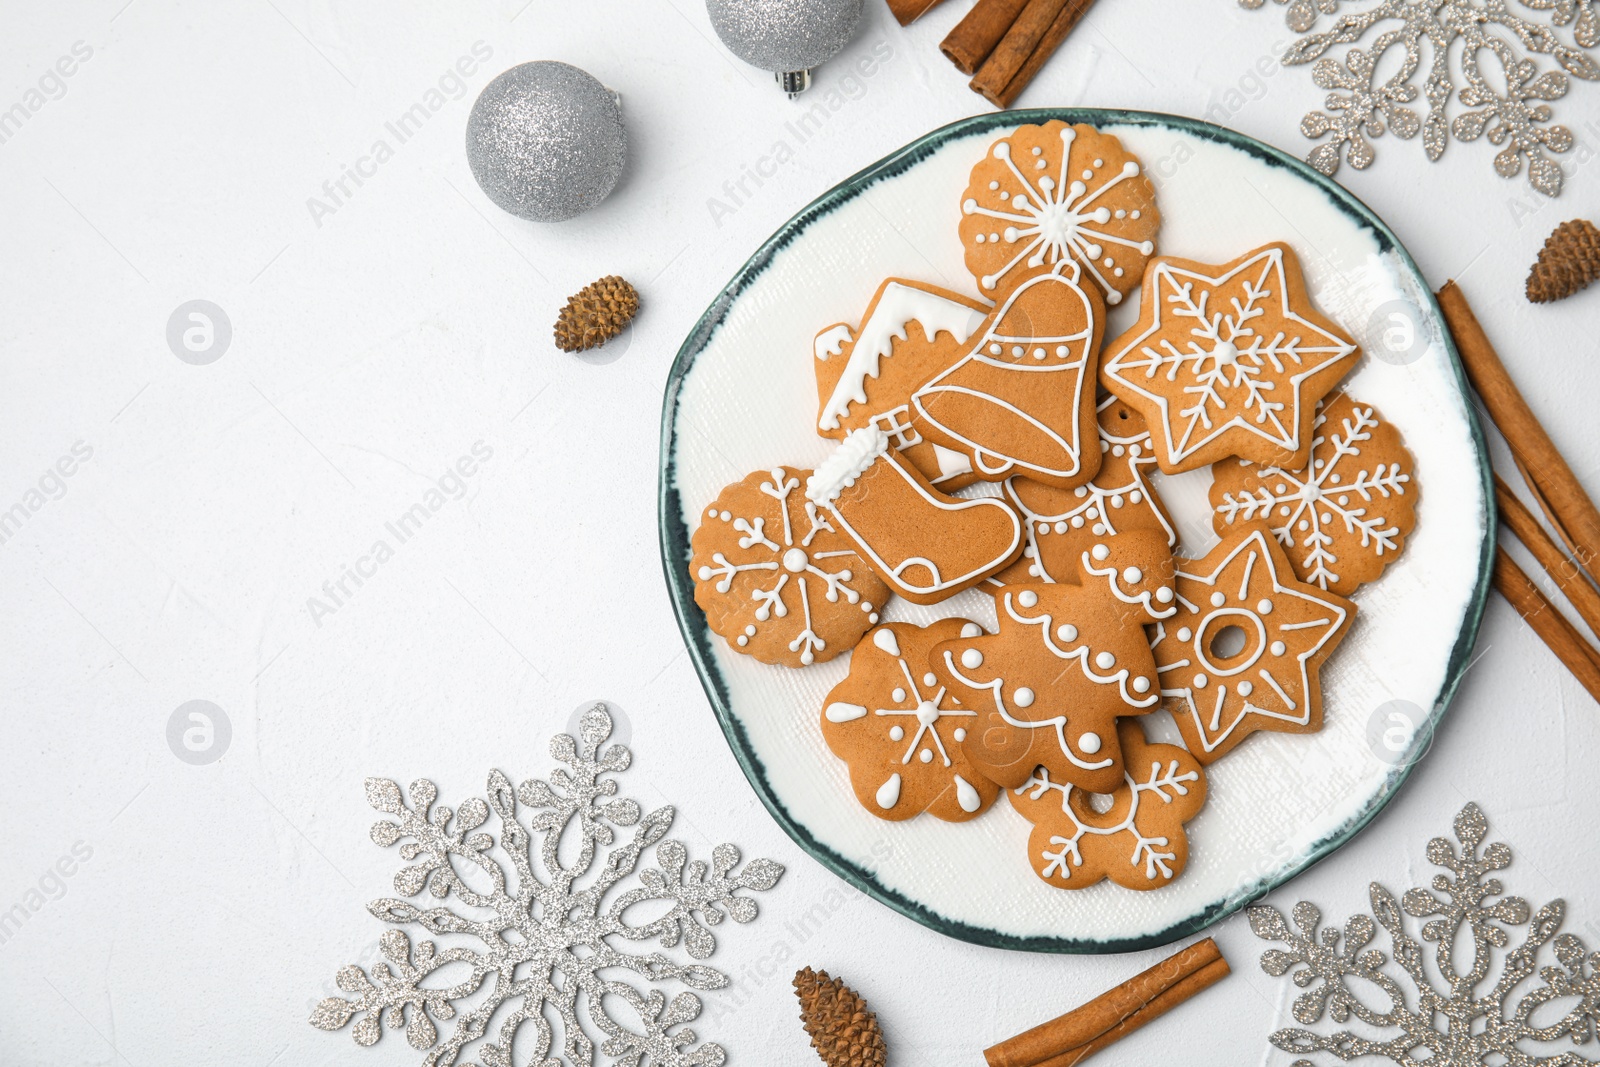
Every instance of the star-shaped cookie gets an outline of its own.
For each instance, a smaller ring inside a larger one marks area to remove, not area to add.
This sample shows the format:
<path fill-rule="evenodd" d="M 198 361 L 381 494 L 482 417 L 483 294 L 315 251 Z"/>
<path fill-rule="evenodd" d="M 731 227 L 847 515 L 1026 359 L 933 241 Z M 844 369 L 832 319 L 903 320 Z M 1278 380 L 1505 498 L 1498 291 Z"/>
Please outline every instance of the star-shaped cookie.
<path fill-rule="evenodd" d="M 1309 734 L 1320 729 L 1322 720 L 1319 668 L 1344 637 L 1357 611 L 1352 602 L 1296 578 L 1286 555 L 1264 523 L 1254 522 L 1235 527 L 1227 538 L 1203 559 L 1177 561 L 1175 614 L 1155 624 L 1152 648 L 1164 696 L 1189 750 L 1203 763 L 1216 761 L 1256 730 Z"/>
<path fill-rule="evenodd" d="M 1146 417 L 1160 469 L 1169 474 L 1198 468 L 1232 455 L 1261 464 L 1299 469 L 1309 462 L 1316 405 L 1356 363 L 1361 352 L 1347 332 L 1312 306 L 1295 252 L 1283 243 L 1272 243 L 1221 266 L 1159 256 L 1144 275 L 1139 323 L 1110 344 L 1100 372 L 1103 385 Z"/>
<path fill-rule="evenodd" d="M 1006 587 L 995 599 L 1000 633 L 961 638 L 935 645 L 933 670 L 963 705 L 979 714 L 963 745 L 964 754 L 983 775 L 1005 787 L 1019 786 L 1042 764 L 1056 782 L 1068 782 L 1093 792 L 1113 792 L 1123 781 L 1123 762 L 1114 719 L 1152 710 L 1160 700 L 1155 669 L 1143 628 L 1146 612 L 1119 600 L 1105 583 L 1083 585 L 1035 585 Z"/>

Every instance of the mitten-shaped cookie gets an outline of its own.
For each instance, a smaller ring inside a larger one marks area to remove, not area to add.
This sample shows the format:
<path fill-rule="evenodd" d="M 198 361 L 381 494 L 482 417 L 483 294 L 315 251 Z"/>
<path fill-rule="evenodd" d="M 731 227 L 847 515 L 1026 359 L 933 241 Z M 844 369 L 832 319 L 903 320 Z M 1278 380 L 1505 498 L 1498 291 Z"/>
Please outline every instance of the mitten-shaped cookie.
<path fill-rule="evenodd" d="M 911 423 L 909 407 L 912 392 L 927 379 L 959 359 L 991 311 L 988 305 L 969 297 L 911 280 L 892 278 L 883 282 L 869 303 L 858 328 L 843 322 L 820 330 L 814 341 L 814 367 L 819 396 L 818 431 L 821 436 L 842 440 L 850 431 L 872 425 L 888 434 L 892 446 L 933 484 L 948 492 L 976 480 L 966 455 L 924 439 Z"/>
<path fill-rule="evenodd" d="M 1088 482 L 1099 469 L 1101 458 L 1095 424 L 1096 367 L 1104 323 L 1104 308 L 1097 290 L 1079 285 L 1080 267 L 1072 260 L 1021 281 L 1006 297 L 965 356 L 932 377 L 913 394 L 914 425 L 934 442 L 969 455 L 976 475 L 991 481 L 1018 473 L 1065 489 Z"/>
<path fill-rule="evenodd" d="M 1122 783 L 1106 797 L 1110 804 L 1097 805 L 1093 796 L 1038 767 L 1025 783 L 1007 793 L 1012 806 L 1034 825 L 1028 841 L 1029 860 L 1038 877 L 1061 889 L 1083 889 L 1106 878 L 1135 891 L 1159 888 L 1180 877 L 1190 853 L 1184 825 L 1198 814 L 1206 799 L 1207 781 L 1201 765 L 1190 753 L 1178 747 L 1148 742 L 1135 720 L 1120 720 L 1117 731 L 1126 766 Z"/>
<path fill-rule="evenodd" d="M 882 624 L 867 634 L 852 652 L 849 675 L 828 693 L 821 715 L 822 733 L 831 751 L 848 763 L 852 787 L 860 804 L 871 814 L 890 821 L 909 819 L 924 811 L 946 821 L 964 821 L 977 815 L 994 801 L 998 788 L 969 765 L 961 746 L 977 717 L 975 712 L 962 706 L 930 670 L 932 647 L 943 641 L 984 632 L 976 623 L 957 618 L 940 620 L 925 628 L 908 623 Z"/>
<path fill-rule="evenodd" d="M 935 669 L 963 705 L 979 715 L 964 744 L 967 757 L 980 772 L 1004 787 L 1018 786 L 1041 764 L 1057 782 L 1069 782 L 1095 792 L 1112 792 L 1122 780 L 1123 761 L 1114 726 L 1117 717 L 1150 711 L 1159 701 L 1155 668 L 1144 631 L 1145 613 L 1118 600 L 1104 585 L 1040 585 L 1007 587 L 996 598 L 999 633 L 951 640 L 935 647 Z"/>
<path fill-rule="evenodd" d="M 1022 547 L 1021 521 L 1013 509 L 998 497 L 958 498 L 941 493 L 890 447 L 885 433 L 870 426 L 853 432 L 807 481 L 806 495 L 856 547 L 889 588 L 915 603 L 934 604 L 998 571 L 1017 557 Z"/>
<path fill-rule="evenodd" d="M 1347 633 L 1357 610 L 1352 602 L 1296 578 L 1288 559 L 1265 524 L 1254 522 L 1239 525 L 1203 560 L 1178 560 L 1175 580 L 1177 612 L 1156 624 L 1151 648 L 1161 680 L 1161 690 L 1190 751 L 1204 764 L 1216 761 L 1256 730 L 1310 734 L 1323 724 L 1319 668 Z"/>

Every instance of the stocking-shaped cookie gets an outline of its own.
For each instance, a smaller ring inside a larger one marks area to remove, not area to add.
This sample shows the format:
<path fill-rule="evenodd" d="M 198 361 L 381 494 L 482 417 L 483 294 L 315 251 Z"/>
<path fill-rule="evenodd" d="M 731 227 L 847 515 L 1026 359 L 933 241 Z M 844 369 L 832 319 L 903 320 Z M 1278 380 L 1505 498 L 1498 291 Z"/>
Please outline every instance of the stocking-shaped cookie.
<path fill-rule="evenodd" d="M 1067 491 L 1020 475 L 1005 480 L 1005 494 L 1024 518 L 1025 544 L 1022 558 L 984 583 L 987 589 L 1020 582 L 1075 582 L 1083 552 L 1108 538 L 1143 531 L 1158 532 L 1169 547 L 1175 547 L 1178 539 L 1173 523 L 1155 492 L 1149 474 L 1157 467 L 1143 419 L 1119 399 L 1109 395 L 1099 405 L 1097 416 L 1102 463 L 1091 482 Z"/>
<path fill-rule="evenodd" d="M 1200 763 L 1179 747 L 1148 742 L 1134 720 L 1119 721 L 1118 735 L 1126 766 L 1122 783 L 1105 798 L 1110 803 L 1102 808 L 1088 792 L 1058 779 L 1040 766 L 1025 783 L 1007 793 L 1012 806 L 1034 825 L 1028 844 L 1029 860 L 1037 876 L 1059 889 L 1083 889 L 1106 878 L 1135 891 L 1159 888 L 1178 878 L 1187 864 L 1189 849 L 1185 825 L 1203 808 L 1208 786 Z"/>
<path fill-rule="evenodd" d="M 872 630 L 853 650 L 848 677 L 829 692 L 821 714 L 822 732 L 830 750 L 848 763 L 853 791 L 863 807 L 877 817 L 893 821 L 909 819 L 924 811 L 946 821 L 964 821 L 975 817 L 994 801 L 998 788 L 970 766 L 960 746 L 978 716 L 962 706 L 930 670 L 932 647 L 943 641 L 984 632 L 976 623 L 953 617 L 922 627 L 907 623 L 887 623 Z"/>
<path fill-rule="evenodd" d="M 1144 631 L 1145 613 L 1118 600 L 1104 584 L 1012 586 L 1002 590 L 996 599 L 999 633 L 947 641 L 935 648 L 935 672 L 947 680 L 963 706 L 978 711 L 978 718 L 964 745 L 966 756 L 983 774 L 1004 787 L 1020 785 L 1040 764 L 1048 769 L 1054 781 L 1069 782 L 1095 792 L 1112 792 L 1122 780 L 1123 761 L 1114 727 L 1116 717 L 1150 711 L 1161 699 L 1155 684 L 1156 674 Z"/>
<path fill-rule="evenodd" d="M 914 424 L 936 443 L 968 454 L 977 476 L 992 481 L 1018 473 L 1065 489 L 1080 485 L 1094 477 L 1101 463 L 1094 418 L 1096 370 L 1105 312 L 1097 289 L 1079 285 L 1080 268 L 1075 261 L 1064 260 L 1048 271 L 1023 280 L 1006 297 L 965 356 L 930 379 L 913 394 Z"/>
<path fill-rule="evenodd" d="M 1020 519 L 1007 503 L 995 497 L 956 498 L 937 491 L 906 461 L 890 449 L 886 434 L 869 426 L 852 432 L 807 481 L 806 497 L 828 515 L 834 527 L 849 537 L 873 569 L 896 593 L 918 604 L 936 603 L 998 571 L 1017 557 L 1023 544 Z"/>
<path fill-rule="evenodd" d="M 911 394 L 920 384 L 964 355 L 968 342 L 987 319 L 990 308 L 980 301 L 915 281 L 893 278 L 884 281 L 864 311 L 859 328 L 843 322 L 823 329 L 814 338 L 814 367 L 819 396 L 818 433 L 841 441 L 850 431 L 872 425 L 888 434 L 892 446 L 934 485 L 949 492 L 976 479 L 966 455 L 924 439 L 911 423 L 909 409 Z"/>
<path fill-rule="evenodd" d="M 1264 523 L 1252 522 L 1233 527 L 1228 537 L 1201 560 L 1178 560 L 1176 614 L 1156 624 L 1151 648 L 1161 679 L 1161 690 L 1189 749 L 1203 764 L 1214 762 L 1256 730 L 1296 733 L 1317 732 L 1323 723 L 1319 669 L 1346 634 L 1357 610 L 1352 602 L 1296 578 L 1285 553 Z"/>

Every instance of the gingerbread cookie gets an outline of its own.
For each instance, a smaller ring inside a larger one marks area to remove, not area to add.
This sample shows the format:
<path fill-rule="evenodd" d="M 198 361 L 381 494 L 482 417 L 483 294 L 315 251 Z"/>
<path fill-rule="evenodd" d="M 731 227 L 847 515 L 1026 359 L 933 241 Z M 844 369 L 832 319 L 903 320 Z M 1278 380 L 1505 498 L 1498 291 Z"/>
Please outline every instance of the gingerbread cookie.
<path fill-rule="evenodd" d="M 1056 781 L 1066 781 L 1097 792 L 1110 792 L 1122 781 L 1123 761 L 1114 727 L 1116 717 L 1150 711 L 1160 701 L 1155 669 L 1143 627 L 1145 613 L 1125 606 L 1102 585 L 1039 585 L 1006 587 L 996 598 L 999 632 L 947 641 L 935 647 L 934 669 L 963 706 L 978 711 L 978 719 L 963 745 L 967 758 L 985 777 L 1010 788 L 1025 781 L 1037 765 L 1045 766 Z"/>
<path fill-rule="evenodd" d="M 1066 491 L 1025 477 L 1012 477 L 1004 483 L 1006 496 L 1023 516 L 1026 541 L 1021 559 L 984 583 L 989 592 L 1003 585 L 1030 582 L 1076 582 L 1082 553 L 1105 538 L 1146 531 L 1161 535 L 1170 549 L 1178 544 L 1175 527 L 1147 477 L 1156 465 L 1143 419 L 1119 399 L 1107 396 L 1099 405 L 1097 416 L 1102 463 L 1091 483 Z"/>
<path fill-rule="evenodd" d="M 933 604 L 977 583 L 1008 565 L 1022 550 L 1021 520 L 1011 507 L 997 497 L 956 498 L 935 490 L 917 470 L 890 448 L 887 435 L 875 427 L 865 427 L 852 432 L 806 482 L 806 497 L 840 532 L 848 536 L 871 567 L 896 593 L 918 604 Z"/>
<path fill-rule="evenodd" d="M 1107 878 L 1126 888 L 1141 890 L 1160 888 L 1180 876 L 1187 863 L 1189 848 L 1185 826 L 1201 810 L 1208 792 L 1203 767 L 1183 748 L 1148 742 L 1136 722 L 1123 719 L 1116 729 L 1127 766 L 1122 782 L 1109 796 L 1109 805 L 1100 810 L 1092 795 L 1039 767 L 1025 783 L 1007 793 L 1012 806 L 1034 825 L 1028 841 L 1029 860 L 1037 876 L 1061 889 L 1083 889 Z"/>
<path fill-rule="evenodd" d="M 949 492 L 975 480 L 967 455 L 925 440 L 910 422 L 909 403 L 914 388 L 959 359 L 991 311 L 986 303 L 914 281 L 892 278 L 882 284 L 864 311 L 859 329 L 842 322 L 819 331 L 813 343 L 814 366 L 819 396 L 818 433 L 841 441 L 849 431 L 871 425 L 887 433 L 893 447 L 908 459 L 931 483 Z"/>
<path fill-rule="evenodd" d="M 1257 730 L 1308 734 L 1320 730 L 1322 719 L 1320 667 L 1346 634 L 1357 612 L 1354 603 L 1296 578 L 1282 548 L 1263 523 L 1236 524 L 1222 543 L 1201 560 L 1179 560 L 1176 577 L 1177 613 L 1157 624 L 1151 646 L 1166 701 L 1190 751 L 1204 764 L 1215 761 Z"/>
<path fill-rule="evenodd" d="M 1397 430 L 1374 409 L 1341 393 L 1323 402 L 1314 421 L 1311 463 L 1299 470 L 1258 466 L 1242 460 L 1223 460 L 1214 465 L 1210 495 L 1216 532 L 1225 536 L 1234 524 L 1258 519 L 1267 523 L 1287 553 L 1296 575 L 1310 584 L 1347 596 L 1362 584 L 1376 579 L 1400 552 L 1416 521 L 1417 488 L 1413 479 L 1414 463 Z"/>
<path fill-rule="evenodd" d="M 1079 285 L 1080 266 L 1065 260 L 1046 272 L 1032 275 L 1013 288 L 993 313 L 975 344 L 962 358 L 930 378 L 913 393 L 914 423 L 934 443 L 968 455 L 973 472 L 987 480 L 1000 480 L 1016 472 L 1067 489 L 1093 478 L 1101 462 L 1094 426 L 1096 364 L 1104 325 L 1103 306 L 1096 290 Z"/>
<path fill-rule="evenodd" d="M 1316 405 L 1359 360 L 1360 351 L 1347 332 L 1312 306 L 1295 253 L 1285 244 L 1273 243 L 1220 266 L 1166 257 L 1155 259 L 1144 276 L 1139 323 L 1109 345 L 1099 373 L 1103 385 L 1140 413 L 1148 423 L 1160 468 L 1166 474 L 1192 470 L 1231 456 L 1296 470 L 1308 464 Z"/>
<path fill-rule="evenodd" d="M 983 633 L 979 624 L 953 617 L 922 627 L 907 623 L 881 624 L 864 637 L 852 653 L 849 676 L 828 693 L 821 716 L 822 733 L 831 751 L 849 764 L 852 787 L 861 805 L 875 816 L 892 821 L 909 819 L 924 811 L 946 821 L 964 821 L 975 817 L 994 801 L 999 788 L 971 767 L 961 748 L 978 715 L 962 706 L 930 670 L 932 648 L 940 642 Z"/>
<path fill-rule="evenodd" d="M 695 580 L 695 600 L 706 615 L 708 625 L 735 649 L 764 662 L 794 667 L 825 661 L 851 648 L 873 623 L 889 592 L 851 545 L 803 495 L 800 488 L 809 471 L 780 468 L 753 474 L 725 488 L 705 511 L 692 539 L 691 573 Z"/>
<path fill-rule="evenodd" d="M 986 294 L 1000 294 L 1019 282 L 1030 270 L 1076 259 L 1109 305 L 1119 304 L 1138 284 L 1152 253 L 1160 219 L 1154 187 L 1135 156 L 1125 150 L 1117 138 L 1082 123 L 1073 127 L 1054 119 L 1042 125 L 1023 125 L 992 145 L 984 159 L 973 168 L 963 199 L 960 232 L 967 266 Z"/>

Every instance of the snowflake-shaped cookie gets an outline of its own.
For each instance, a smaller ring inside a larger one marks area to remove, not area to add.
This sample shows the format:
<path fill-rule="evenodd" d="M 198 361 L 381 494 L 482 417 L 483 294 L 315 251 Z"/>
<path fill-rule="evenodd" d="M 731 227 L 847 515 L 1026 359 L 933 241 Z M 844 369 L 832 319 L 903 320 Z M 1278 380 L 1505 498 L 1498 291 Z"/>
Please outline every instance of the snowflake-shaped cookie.
<path fill-rule="evenodd" d="M 960 230 L 967 266 L 987 295 L 1006 291 L 1037 268 L 1075 258 L 1103 292 L 1107 305 L 1116 305 L 1137 286 L 1152 253 L 1160 219 L 1153 186 L 1137 159 L 1115 137 L 1083 124 L 1071 126 L 1055 119 L 1043 125 L 1022 125 L 992 145 L 986 157 L 973 168 L 963 200 Z"/>
<path fill-rule="evenodd" d="M 1309 734 L 1320 729 L 1322 716 L 1319 668 L 1346 634 L 1357 609 L 1349 601 L 1295 578 L 1289 561 L 1265 524 L 1241 523 L 1203 560 L 1179 560 L 1176 575 L 1177 613 L 1156 624 L 1152 648 L 1164 696 L 1190 751 L 1203 763 L 1214 762 L 1256 730 Z"/>
<path fill-rule="evenodd" d="M 1002 786 L 1015 787 L 1027 779 L 1037 765 L 1047 767 L 1054 779 L 1099 792 L 1112 792 L 1122 780 L 1123 760 L 1114 727 L 1116 717 L 1151 711 L 1159 701 L 1155 669 L 1143 627 L 1146 614 L 1123 603 L 1102 583 L 1083 585 L 1008 586 L 995 598 L 1000 632 L 947 641 L 935 647 L 934 669 L 965 707 L 978 711 L 977 723 L 963 745 L 967 757 L 981 773 Z"/>
<path fill-rule="evenodd" d="M 1007 794 L 1012 806 L 1034 825 L 1028 841 L 1029 860 L 1036 874 L 1049 884 L 1062 889 L 1084 889 L 1106 878 L 1136 891 L 1159 888 L 1179 877 L 1187 862 L 1189 849 L 1185 826 L 1203 807 L 1207 791 L 1205 772 L 1191 754 L 1178 747 L 1148 742 L 1136 722 L 1122 719 L 1116 727 L 1126 766 L 1122 784 L 1105 798 L 1111 802 L 1101 811 L 1090 793 L 1053 777 L 1044 767 L 1037 768 L 1027 781 Z"/>
<path fill-rule="evenodd" d="M 1160 468 L 1168 474 L 1194 469 L 1230 456 L 1296 469 L 1308 463 L 1315 406 L 1359 360 L 1359 349 L 1345 331 L 1312 306 L 1295 253 L 1285 244 L 1274 242 L 1220 267 L 1166 256 L 1156 260 L 1145 274 L 1139 323 L 1112 343 L 1101 365 L 1101 383 L 1147 418 Z"/>
<path fill-rule="evenodd" d="M 829 692 L 821 714 L 822 732 L 831 751 L 848 763 L 853 790 L 866 811 L 890 821 L 909 819 L 924 811 L 946 821 L 964 821 L 978 815 L 994 801 L 998 788 L 970 765 L 961 747 L 978 716 L 973 710 L 964 708 L 930 670 L 933 646 L 947 640 L 984 633 L 979 624 L 953 617 L 922 627 L 907 623 L 884 624 L 871 631 L 853 650 L 848 677 Z"/>
<path fill-rule="evenodd" d="M 1224 536 L 1235 523 L 1259 519 L 1267 523 L 1286 550 L 1298 578 L 1347 597 L 1362 584 L 1376 579 L 1400 551 L 1416 520 L 1417 489 L 1413 479 L 1413 461 L 1397 430 L 1374 409 L 1341 393 L 1323 403 L 1314 422 L 1312 460 L 1308 467 L 1294 471 L 1226 459 L 1214 465 L 1210 497 L 1216 531 Z"/>
<path fill-rule="evenodd" d="M 710 626 L 737 650 L 766 662 L 794 667 L 825 661 L 851 648 L 869 626 L 875 624 L 889 590 L 857 554 L 853 546 L 804 495 L 802 488 L 809 471 L 781 468 L 755 473 L 725 488 L 705 512 L 692 540 L 691 572 L 695 580 L 695 598 Z"/>
<path fill-rule="evenodd" d="M 1106 538 L 1138 531 L 1159 531 L 1169 548 L 1177 545 L 1177 533 L 1148 476 L 1157 465 L 1143 418 L 1116 397 L 1107 397 L 1098 405 L 1098 428 L 1102 460 L 1099 472 L 1089 484 L 1066 491 L 1019 475 L 1004 482 L 1005 495 L 1025 519 L 1026 543 L 1022 558 L 981 586 L 991 592 L 1008 583 L 1076 581 L 1082 553 Z"/>

